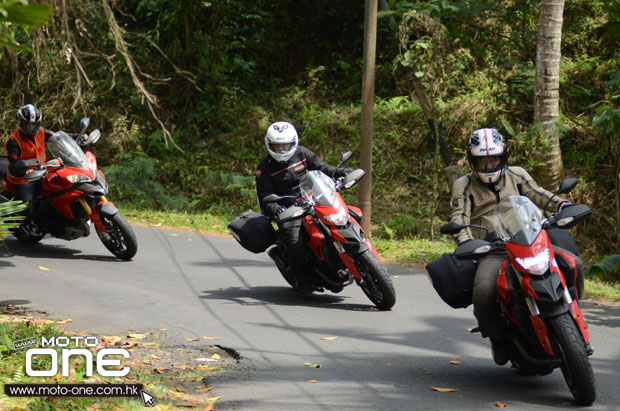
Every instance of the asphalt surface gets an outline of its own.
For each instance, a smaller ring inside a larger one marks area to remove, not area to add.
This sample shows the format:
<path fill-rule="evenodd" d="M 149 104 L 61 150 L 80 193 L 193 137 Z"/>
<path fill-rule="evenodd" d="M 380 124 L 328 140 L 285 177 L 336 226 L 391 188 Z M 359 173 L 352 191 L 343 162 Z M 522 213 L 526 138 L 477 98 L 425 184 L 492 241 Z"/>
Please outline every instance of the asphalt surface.
<path fill-rule="evenodd" d="M 13 255 L 0 250 L 0 304 L 11 304 L 47 313 L 52 319 L 73 319 L 67 328 L 97 335 L 118 335 L 127 331 L 150 332 L 167 327 L 176 345 L 205 346 L 205 340 L 190 343 L 185 338 L 219 337 L 217 344 L 233 349 L 242 357 L 238 368 L 211 381 L 214 394 L 223 396 L 215 409 L 248 410 L 341 410 L 496 409 L 498 400 L 513 410 L 542 410 L 576 408 L 559 369 L 547 376 L 522 377 L 508 366 L 497 367 L 491 358 L 489 341 L 467 331 L 476 325 L 471 308 L 454 310 L 442 302 L 432 288 L 424 272 L 388 265 L 398 295 L 393 311 L 378 312 L 355 284 L 336 294 L 329 293 L 301 296 L 288 287 L 266 255 L 246 252 L 231 238 L 134 226 L 140 247 L 134 261 L 122 262 L 112 257 L 95 235 L 71 242 L 47 238 L 39 245 L 26 246 L 9 237 L 7 244 Z M 620 307 L 581 302 L 595 353 L 590 359 L 596 376 L 598 398 L 591 410 L 620 409 L 619 373 L 620 369 Z M 432 387 L 457 389 L 451 392 L 438 392 Z M 309 369 L 304 362 L 322 366 Z M 321 337 L 338 337 L 327 341 Z"/>

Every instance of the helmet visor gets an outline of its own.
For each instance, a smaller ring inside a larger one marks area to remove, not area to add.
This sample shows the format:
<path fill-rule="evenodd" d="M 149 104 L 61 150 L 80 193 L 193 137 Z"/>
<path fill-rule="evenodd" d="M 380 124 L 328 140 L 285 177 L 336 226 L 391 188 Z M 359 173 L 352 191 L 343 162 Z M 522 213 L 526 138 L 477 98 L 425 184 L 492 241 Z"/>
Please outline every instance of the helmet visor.
<path fill-rule="evenodd" d="M 36 133 L 41 125 L 37 122 L 28 122 L 22 127 L 22 131 L 28 135 L 32 135 Z"/>
<path fill-rule="evenodd" d="M 270 141 L 269 145 L 269 149 L 274 152 L 277 153 L 285 153 L 289 151 L 292 147 L 294 143 L 271 143 Z"/>
<path fill-rule="evenodd" d="M 476 168 L 478 172 L 486 173 L 490 173 L 498 171 L 502 166 L 502 162 L 500 156 L 486 156 L 484 157 L 477 157 L 475 160 Z"/>

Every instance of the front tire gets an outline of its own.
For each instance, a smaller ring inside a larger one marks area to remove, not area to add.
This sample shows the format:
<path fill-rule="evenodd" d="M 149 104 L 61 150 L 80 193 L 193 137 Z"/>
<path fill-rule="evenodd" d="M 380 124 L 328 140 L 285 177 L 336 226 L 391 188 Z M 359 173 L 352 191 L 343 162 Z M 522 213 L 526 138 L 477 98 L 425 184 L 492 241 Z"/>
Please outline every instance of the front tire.
<path fill-rule="evenodd" d="M 556 317 L 549 319 L 556 341 L 554 349 L 561 362 L 561 370 L 568 385 L 577 403 L 581 405 L 590 405 L 594 402 L 596 398 L 594 374 L 587 353 L 585 343 L 579 330 L 568 312 Z"/>
<path fill-rule="evenodd" d="M 393 284 L 387 270 L 371 250 L 367 249 L 356 257 L 356 265 L 362 279 L 358 284 L 369 299 L 381 310 L 389 310 L 394 306 L 396 298 Z"/>
<path fill-rule="evenodd" d="M 106 216 L 100 215 L 101 220 L 106 230 L 105 232 L 96 231 L 104 246 L 117 257 L 122 260 L 131 260 L 135 255 L 137 251 L 137 241 L 134 233 L 130 225 L 120 213 L 117 213 L 112 216 Z"/>

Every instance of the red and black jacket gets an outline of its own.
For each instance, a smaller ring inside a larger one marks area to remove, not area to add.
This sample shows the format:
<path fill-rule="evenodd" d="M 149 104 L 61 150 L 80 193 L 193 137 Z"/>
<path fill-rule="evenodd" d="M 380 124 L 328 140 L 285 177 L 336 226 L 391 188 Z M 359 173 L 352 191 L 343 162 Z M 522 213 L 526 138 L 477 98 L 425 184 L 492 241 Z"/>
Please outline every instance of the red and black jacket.
<path fill-rule="evenodd" d="M 7 178 L 13 184 L 28 184 L 27 180 L 23 177 L 28 168 L 37 163 L 41 163 L 45 161 L 45 143 L 54 132 L 45 129 L 41 127 L 36 134 L 31 137 L 26 136 L 17 129 L 11 135 L 7 140 L 5 144 L 5 148 L 7 156 Z"/>
<path fill-rule="evenodd" d="M 257 168 L 256 179 L 257 194 L 260 207 L 269 217 L 273 217 L 276 211 L 281 205 L 276 203 L 264 204 L 261 200 L 271 194 L 276 194 L 282 196 L 291 196 L 300 197 L 299 183 L 306 173 L 306 170 L 319 170 L 331 177 L 335 178 L 344 176 L 348 172 L 343 168 L 337 168 L 327 164 L 323 161 L 313 152 L 307 148 L 299 145 L 292 158 L 285 162 L 278 162 L 269 155 L 262 160 Z"/>

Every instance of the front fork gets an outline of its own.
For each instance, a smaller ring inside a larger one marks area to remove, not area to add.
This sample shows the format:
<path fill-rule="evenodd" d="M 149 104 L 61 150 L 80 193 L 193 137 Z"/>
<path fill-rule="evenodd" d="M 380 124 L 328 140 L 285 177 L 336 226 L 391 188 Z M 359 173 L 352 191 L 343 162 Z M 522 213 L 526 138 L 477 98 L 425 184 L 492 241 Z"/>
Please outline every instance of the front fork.
<path fill-rule="evenodd" d="M 118 209 L 114 205 L 113 203 L 108 200 L 105 196 L 101 196 L 98 202 L 93 209 L 82 196 L 78 200 L 86 213 L 94 224 L 98 232 L 106 232 L 105 226 L 101 220 L 101 216 L 110 217 L 118 213 Z"/>
<path fill-rule="evenodd" d="M 536 293 L 537 285 L 526 280 L 527 285 L 525 285 L 521 273 L 515 270 L 516 277 L 523 287 L 526 292 L 525 299 L 530 314 L 530 318 L 533 328 L 544 351 L 550 356 L 554 355 L 548 336 L 547 327 L 543 318 L 537 302 L 538 297 Z M 550 313 L 545 311 L 545 316 L 556 316 L 562 314 L 567 311 L 569 311 L 580 331 L 586 346 L 589 342 L 589 333 L 584 319 L 577 301 L 572 298 L 566 284 L 562 281 L 563 289 L 563 293 L 556 296 L 556 300 L 548 302 L 554 303 L 557 308 Z M 550 278 L 548 278 L 542 281 L 550 281 Z M 559 276 L 559 274 L 554 272 L 554 274 Z"/>

